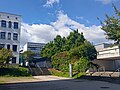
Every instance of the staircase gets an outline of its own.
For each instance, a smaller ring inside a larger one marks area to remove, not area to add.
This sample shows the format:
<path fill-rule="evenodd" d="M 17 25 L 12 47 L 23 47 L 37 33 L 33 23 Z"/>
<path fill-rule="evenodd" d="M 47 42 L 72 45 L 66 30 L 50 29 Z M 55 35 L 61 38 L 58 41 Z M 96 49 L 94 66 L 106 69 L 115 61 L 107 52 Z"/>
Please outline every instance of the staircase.
<path fill-rule="evenodd" d="M 41 67 L 37 64 L 35 64 L 35 66 L 28 65 L 30 71 L 33 77 L 34 76 L 46 75 L 50 75 L 50 73 L 48 69 L 49 68 L 43 67 Z"/>

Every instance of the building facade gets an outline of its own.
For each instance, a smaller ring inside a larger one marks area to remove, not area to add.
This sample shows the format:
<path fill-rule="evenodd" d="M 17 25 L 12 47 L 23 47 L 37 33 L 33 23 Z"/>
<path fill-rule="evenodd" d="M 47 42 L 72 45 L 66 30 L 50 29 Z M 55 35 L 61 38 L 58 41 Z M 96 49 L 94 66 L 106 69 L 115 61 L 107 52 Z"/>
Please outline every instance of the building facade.
<path fill-rule="evenodd" d="M 40 56 L 40 52 L 45 45 L 45 43 L 38 43 L 28 42 L 24 45 L 23 52 L 26 51 L 31 51 L 35 53 L 35 54 L 34 58 L 37 59 L 42 58 Z"/>
<path fill-rule="evenodd" d="M 95 46 L 95 47 L 97 51 L 97 60 L 94 61 L 94 63 L 96 63 L 100 65 L 100 66 L 104 66 L 105 68 L 105 70 L 110 71 L 114 71 L 119 68 L 120 68 L 120 50 L 119 46 L 113 46 L 109 44 L 103 43 L 101 44 Z"/>
<path fill-rule="evenodd" d="M 14 63 L 19 64 L 19 53 L 20 41 L 20 37 L 21 23 L 21 17 L 20 15 L 12 14 L 8 13 L 0 12 L 0 49 L 2 48 L 11 49 L 13 52 L 13 57 L 11 63 Z"/>

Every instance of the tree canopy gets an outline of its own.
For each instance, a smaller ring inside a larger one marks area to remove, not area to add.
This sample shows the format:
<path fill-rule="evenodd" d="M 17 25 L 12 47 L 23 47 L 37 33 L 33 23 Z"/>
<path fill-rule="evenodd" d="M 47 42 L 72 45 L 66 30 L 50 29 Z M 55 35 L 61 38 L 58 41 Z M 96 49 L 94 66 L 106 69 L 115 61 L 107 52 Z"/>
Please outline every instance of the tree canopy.
<path fill-rule="evenodd" d="M 85 59 L 85 65 L 87 64 L 86 59 L 87 61 L 94 60 L 96 57 L 96 51 L 93 45 L 85 39 L 83 33 L 79 33 L 78 30 L 74 30 L 72 33 L 71 31 L 69 36 L 65 38 L 64 36 L 63 38 L 59 35 L 57 35 L 55 39 L 47 44 L 46 45 L 42 50 L 41 53 L 42 57 L 46 57 L 52 59 L 52 64 L 53 68 L 58 69 L 62 71 L 68 71 L 69 69 L 69 63 L 74 64 L 78 62 L 78 63 L 82 63 Z M 84 60 L 80 62 L 79 62 L 80 60 Z M 83 66 L 86 68 L 87 66 Z M 85 70 L 87 69 L 84 69 L 84 71 Z M 80 68 L 82 69 L 84 68 Z"/>
<path fill-rule="evenodd" d="M 46 46 L 42 49 L 41 54 L 41 56 L 44 57 L 51 58 L 54 54 L 65 51 L 69 51 L 69 50 L 82 44 L 83 42 L 84 44 L 85 39 L 82 32 L 81 34 L 77 32 L 79 31 L 78 30 L 74 30 L 74 31 L 70 33 L 70 34 L 67 38 L 63 37 L 63 38 L 59 35 L 57 35 L 55 39 L 53 40 L 55 41 L 52 41 L 45 45 Z"/>
<path fill-rule="evenodd" d="M 114 42 L 118 44 L 119 42 L 120 44 L 120 10 L 118 10 L 114 4 L 112 4 L 115 11 L 115 14 L 111 16 L 110 16 L 106 14 L 106 20 L 105 18 L 104 22 L 100 21 L 102 26 L 102 30 L 104 30 L 106 35 L 106 38 L 112 40 L 116 41 Z M 98 19 L 99 19 L 99 18 L 98 17 Z"/>
<path fill-rule="evenodd" d="M 8 64 L 13 56 L 13 55 L 12 51 L 4 48 L 3 47 L 0 51 L 0 64 L 4 65 L 2 64 Z"/>

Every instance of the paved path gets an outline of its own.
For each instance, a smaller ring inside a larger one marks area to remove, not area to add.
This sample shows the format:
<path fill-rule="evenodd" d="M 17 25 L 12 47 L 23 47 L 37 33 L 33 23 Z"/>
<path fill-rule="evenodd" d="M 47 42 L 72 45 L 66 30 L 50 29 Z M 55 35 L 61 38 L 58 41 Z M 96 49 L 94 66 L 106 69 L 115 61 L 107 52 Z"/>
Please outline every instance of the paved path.
<path fill-rule="evenodd" d="M 71 79 L 51 76 L 41 76 L 37 77 L 34 78 L 36 78 L 41 81 L 34 82 L 30 82 L 18 83 L 12 84 L 0 85 L 0 90 L 120 90 L 120 84 L 116 84 L 102 81 L 87 80 L 85 79 Z"/>

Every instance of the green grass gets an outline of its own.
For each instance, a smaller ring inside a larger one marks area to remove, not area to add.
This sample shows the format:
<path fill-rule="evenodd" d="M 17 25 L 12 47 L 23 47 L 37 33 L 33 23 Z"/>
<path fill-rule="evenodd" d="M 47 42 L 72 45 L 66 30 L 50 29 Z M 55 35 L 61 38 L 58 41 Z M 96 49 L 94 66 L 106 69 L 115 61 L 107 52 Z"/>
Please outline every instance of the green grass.
<path fill-rule="evenodd" d="M 14 82 L 12 83 L 18 82 L 22 82 L 27 81 L 25 82 L 29 81 L 27 82 L 34 80 L 32 81 L 37 80 L 35 78 L 31 77 L 12 77 L 4 76 L 0 76 L 0 85 L 3 84 L 10 83 Z"/>
<path fill-rule="evenodd" d="M 63 72 L 53 69 L 51 69 L 49 70 L 52 75 L 64 77 L 69 77 L 69 72 Z M 87 73 L 84 72 L 76 74 L 74 73 L 72 78 L 77 79 L 75 78 L 79 78 L 86 74 Z"/>

